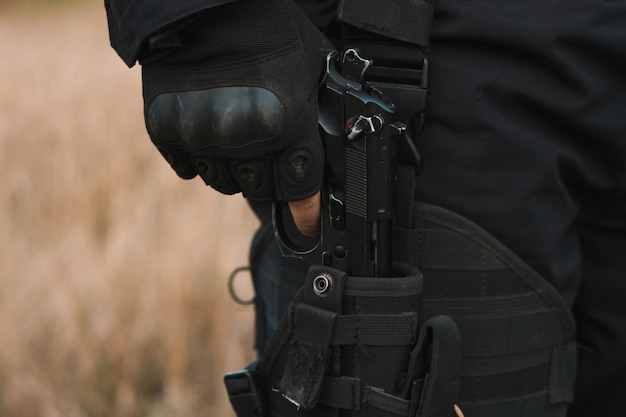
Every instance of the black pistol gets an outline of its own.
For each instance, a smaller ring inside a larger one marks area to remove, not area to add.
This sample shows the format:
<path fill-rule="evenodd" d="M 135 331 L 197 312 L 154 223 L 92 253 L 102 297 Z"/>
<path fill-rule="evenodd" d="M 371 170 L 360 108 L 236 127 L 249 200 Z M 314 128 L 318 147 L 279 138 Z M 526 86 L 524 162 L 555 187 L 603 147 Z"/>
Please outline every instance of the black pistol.
<path fill-rule="evenodd" d="M 365 82 L 365 76 L 372 62 L 360 56 L 357 49 L 349 49 L 341 53 L 334 51 L 328 54 L 326 61 L 326 72 L 319 91 L 319 125 L 326 156 L 325 177 L 322 191 L 321 232 L 319 241 L 312 247 L 300 247 L 289 236 L 285 228 L 281 206 L 275 203 L 273 219 L 275 234 L 284 256 L 296 256 L 314 264 L 318 264 L 341 270 L 352 276 L 371 277 L 392 277 L 392 238 L 396 199 L 397 164 L 396 139 L 406 131 L 406 125 L 397 120 L 395 106 L 382 93 Z"/>

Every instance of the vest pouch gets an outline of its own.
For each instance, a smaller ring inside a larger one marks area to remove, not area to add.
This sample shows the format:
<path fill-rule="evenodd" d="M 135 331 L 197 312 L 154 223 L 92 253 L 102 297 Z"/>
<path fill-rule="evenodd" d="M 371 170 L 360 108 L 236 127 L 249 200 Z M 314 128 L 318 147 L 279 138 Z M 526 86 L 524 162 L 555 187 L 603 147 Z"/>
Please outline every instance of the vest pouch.
<path fill-rule="evenodd" d="M 460 363 L 460 337 L 457 327 L 449 317 L 440 315 L 423 322 L 418 313 L 423 289 L 422 275 L 417 269 L 397 263 L 394 268 L 399 278 L 373 278 L 351 277 L 335 269 L 314 265 L 310 267 L 304 284 L 291 303 L 285 316 L 259 361 L 242 374 L 230 374 L 226 377 L 233 406 L 237 410 L 248 410 L 238 416 L 267 415 L 277 417 L 301 415 L 318 417 L 347 415 L 369 417 L 408 416 L 451 416 L 458 388 L 458 374 Z M 253 388 L 243 392 L 241 386 Z"/>

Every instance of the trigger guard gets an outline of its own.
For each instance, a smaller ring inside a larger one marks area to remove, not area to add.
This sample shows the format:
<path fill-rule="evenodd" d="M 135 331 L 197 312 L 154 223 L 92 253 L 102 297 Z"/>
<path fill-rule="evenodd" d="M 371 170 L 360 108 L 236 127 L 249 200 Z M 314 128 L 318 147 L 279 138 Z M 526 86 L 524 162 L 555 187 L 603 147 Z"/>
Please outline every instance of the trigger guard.
<path fill-rule="evenodd" d="M 312 264 L 319 263 L 321 256 L 321 244 L 319 240 L 313 247 L 307 247 L 294 241 L 287 232 L 284 220 L 283 205 L 279 202 L 273 202 L 272 207 L 272 221 L 274 230 L 274 234 L 282 255 L 286 257 L 291 257 L 300 258 Z"/>

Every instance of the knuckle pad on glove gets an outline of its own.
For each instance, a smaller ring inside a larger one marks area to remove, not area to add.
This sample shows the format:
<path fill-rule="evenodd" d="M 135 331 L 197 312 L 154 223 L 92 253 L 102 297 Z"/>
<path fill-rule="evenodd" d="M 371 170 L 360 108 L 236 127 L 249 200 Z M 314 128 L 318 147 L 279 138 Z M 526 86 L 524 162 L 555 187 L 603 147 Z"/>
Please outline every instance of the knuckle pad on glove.
<path fill-rule="evenodd" d="M 274 198 L 273 183 L 271 172 L 271 167 L 268 161 L 262 160 L 242 161 L 244 162 L 235 161 L 231 162 L 231 171 L 232 175 L 236 180 L 244 196 L 249 199 L 255 201 L 270 201 Z"/>
<path fill-rule="evenodd" d="M 193 151 L 210 148 L 222 149 L 225 153 L 229 151 L 235 153 L 242 147 L 251 143 L 271 141 L 283 129 L 284 111 L 280 100 L 273 92 L 261 87 L 231 86 L 160 94 L 153 99 L 146 109 L 146 123 L 152 140 L 158 145 L 164 141 L 173 141 Z"/>
<path fill-rule="evenodd" d="M 321 187 L 321 182 L 323 171 L 323 157 L 320 150 L 316 150 L 315 147 L 308 147 L 289 151 L 284 153 L 278 160 L 275 167 L 277 172 L 276 176 L 280 181 L 279 187 L 282 192 L 282 199 L 288 201 L 299 200 L 308 197 L 318 191 Z"/>
<path fill-rule="evenodd" d="M 264 88 L 232 86 L 190 91 L 159 94 L 153 99 L 146 109 L 146 123 L 151 139 L 178 174 L 184 178 L 191 178 L 198 173 L 206 184 L 225 194 L 232 194 L 242 191 L 247 198 L 270 201 L 274 196 L 270 169 L 261 161 L 240 161 L 250 155 L 249 146 L 267 147 L 283 131 L 284 110 L 280 101 L 274 93 Z M 229 165 L 219 160 L 233 160 Z M 189 154 L 193 155 L 191 165 L 189 161 Z M 170 150 L 174 148 L 181 148 L 175 152 Z"/>

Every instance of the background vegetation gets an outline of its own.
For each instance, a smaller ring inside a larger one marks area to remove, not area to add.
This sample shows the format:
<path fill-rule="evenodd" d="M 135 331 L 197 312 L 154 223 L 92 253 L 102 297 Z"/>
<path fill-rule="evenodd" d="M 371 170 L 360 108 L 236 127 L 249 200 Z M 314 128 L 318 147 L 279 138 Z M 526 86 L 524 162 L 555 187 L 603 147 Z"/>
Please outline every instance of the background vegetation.
<path fill-rule="evenodd" d="M 236 305 L 227 294 L 225 281 L 233 268 L 246 263 L 249 240 L 257 224 L 241 197 L 223 197 L 196 180 L 179 180 L 150 144 L 143 125 L 139 68 L 128 69 L 109 46 L 104 9 L 101 1 L 0 0 L 0 279 L 0 417 L 38 417 L 231 416 L 221 381 L 224 372 L 241 369 L 252 357 L 252 311 Z"/>

